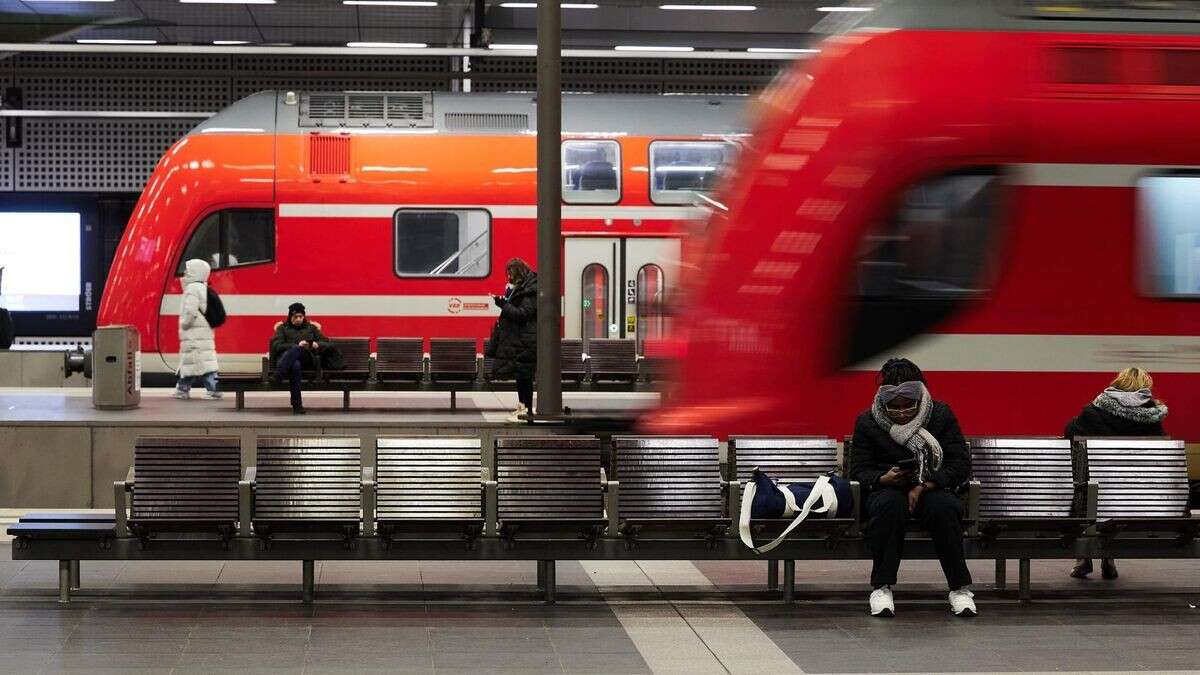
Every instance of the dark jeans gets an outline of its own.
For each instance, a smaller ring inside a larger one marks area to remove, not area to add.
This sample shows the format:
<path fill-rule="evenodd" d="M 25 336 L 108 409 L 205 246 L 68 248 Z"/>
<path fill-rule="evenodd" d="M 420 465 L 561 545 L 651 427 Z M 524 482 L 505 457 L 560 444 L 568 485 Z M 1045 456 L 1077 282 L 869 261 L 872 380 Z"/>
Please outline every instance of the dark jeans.
<path fill-rule="evenodd" d="M 516 379 L 516 384 L 519 402 L 525 406 L 531 414 L 533 411 L 533 378 L 525 378 L 518 376 Z"/>
<path fill-rule="evenodd" d="M 868 523 L 865 534 L 866 543 L 873 554 L 871 585 L 875 588 L 896 583 L 903 550 L 907 525 L 911 518 L 930 534 L 950 589 L 956 590 L 971 584 L 971 577 L 965 561 L 961 521 L 965 510 L 962 501 L 949 491 L 941 489 L 927 491 L 921 496 L 914 514 L 908 514 L 907 491 L 884 487 L 871 492 L 867 502 Z"/>
<path fill-rule="evenodd" d="M 285 379 L 289 381 L 291 406 L 296 407 L 302 406 L 301 387 L 303 359 L 303 349 L 297 345 L 290 348 L 279 357 L 277 364 L 277 374 L 280 379 Z"/>

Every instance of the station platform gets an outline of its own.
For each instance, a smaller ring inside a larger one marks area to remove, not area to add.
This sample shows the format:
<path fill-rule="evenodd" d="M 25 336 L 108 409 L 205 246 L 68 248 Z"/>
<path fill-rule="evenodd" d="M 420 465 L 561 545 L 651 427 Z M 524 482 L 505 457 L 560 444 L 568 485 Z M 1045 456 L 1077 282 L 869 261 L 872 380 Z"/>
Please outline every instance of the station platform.
<path fill-rule="evenodd" d="M 191 400 L 174 399 L 171 388 L 144 388 L 140 408 L 109 412 L 92 408 L 90 388 L 0 388 L 0 459 L 6 469 L 0 473 L 0 508 L 111 508 L 113 481 L 123 478 L 132 461 L 134 439 L 140 435 L 169 432 L 179 434 L 216 434 L 241 436 L 244 453 L 253 448 L 255 435 L 308 433 L 358 435 L 370 449 L 378 434 L 426 434 L 478 436 L 488 445 L 496 433 L 552 433 L 555 429 L 538 425 L 514 425 L 504 421 L 517 404 L 515 392 L 459 391 L 456 411 L 449 410 L 449 392 L 356 392 L 350 411 L 343 410 L 340 392 L 305 392 L 306 416 L 292 415 L 287 392 L 256 393 L 246 397 L 246 408 L 237 411 L 231 393 L 216 401 L 204 398 L 202 389 L 193 390 Z M 580 418 L 629 420 L 659 401 L 656 393 L 563 392 L 564 405 Z"/>

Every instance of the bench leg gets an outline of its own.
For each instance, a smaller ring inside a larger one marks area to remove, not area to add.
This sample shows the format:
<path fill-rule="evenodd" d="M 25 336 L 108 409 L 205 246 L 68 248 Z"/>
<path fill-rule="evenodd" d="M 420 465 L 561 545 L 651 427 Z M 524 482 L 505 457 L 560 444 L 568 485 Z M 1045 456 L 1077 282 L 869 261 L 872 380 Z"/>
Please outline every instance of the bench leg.
<path fill-rule="evenodd" d="M 314 599 L 314 561 L 310 560 L 302 560 L 302 595 L 304 604 L 311 604 Z"/>
<path fill-rule="evenodd" d="M 456 411 L 457 407 L 456 390 L 452 389 L 450 391 L 450 405 L 451 411 Z"/>
<path fill-rule="evenodd" d="M 794 602 L 795 590 L 795 560 L 785 560 L 783 563 L 783 572 L 784 576 L 783 581 L 784 586 L 783 591 L 783 599 L 785 603 L 790 603 Z"/>
<path fill-rule="evenodd" d="M 1018 592 L 1020 603 L 1029 603 L 1031 600 L 1031 588 L 1030 559 L 1024 558 L 1019 560 L 1019 587 Z"/>
<path fill-rule="evenodd" d="M 235 394 L 235 409 L 240 410 L 244 409 L 245 403 L 245 391 L 236 391 Z"/>
<path fill-rule="evenodd" d="M 777 560 L 767 560 L 767 588 L 771 591 L 778 590 L 779 584 L 778 582 L 779 568 Z"/>
<path fill-rule="evenodd" d="M 556 561 L 552 560 L 543 561 L 544 571 L 544 599 L 546 604 L 555 604 L 556 579 Z"/>
<path fill-rule="evenodd" d="M 71 561 L 67 560 L 59 560 L 59 604 L 66 604 L 70 602 L 71 596 Z"/>
<path fill-rule="evenodd" d="M 343 390 L 343 410 L 350 410 L 350 392 L 347 388 L 347 390 Z"/>
<path fill-rule="evenodd" d="M 995 560 L 995 586 L 997 590 L 1005 590 L 1007 581 L 1006 566 L 1006 559 L 1000 558 Z"/>
<path fill-rule="evenodd" d="M 80 560 L 71 560 L 70 563 L 70 584 L 72 590 L 78 590 L 81 588 L 80 577 Z"/>
<path fill-rule="evenodd" d="M 545 561 L 539 560 L 538 559 L 537 563 L 536 588 L 540 591 L 545 588 L 545 570 L 546 566 Z"/>

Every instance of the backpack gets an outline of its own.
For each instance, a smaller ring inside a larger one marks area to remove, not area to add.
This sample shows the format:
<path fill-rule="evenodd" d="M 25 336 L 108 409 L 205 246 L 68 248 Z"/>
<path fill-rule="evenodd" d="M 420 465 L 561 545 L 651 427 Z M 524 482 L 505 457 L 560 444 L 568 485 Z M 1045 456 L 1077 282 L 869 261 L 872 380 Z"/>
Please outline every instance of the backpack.
<path fill-rule="evenodd" d="M 740 537 L 743 543 L 757 553 L 766 553 L 779 545 L 788 534 L 811 515 L 827 518 L 847 518 L 853 513 L 853 500 L 850 483 L 832 473 L 819 476 L 814 483 L 779 484 L 755 467 L 751 480 L 747 482 L 742 497 L 739 524 Z M 769 543 L 755 547 L 751 536 L 750 523 L 751 518 L 786 518 L 795 515 L 794 519 L 778 537 Z"/>
<path fill-rule="evenodd" d="M 206 309 L 204 312 L 204 317 L 211 328 L 215 328 L 219 327 L 225 323 L 227 316 L 220 297 L 218 293 L 210 287 L 206 287 L 207 291 Z"/>
<path fill-rule="evenodd" d="M 9 349 L 15 340 L 14 330 L 14 326 L 10 312 L 6 309 L 0 308 L 0 349 Z"/>

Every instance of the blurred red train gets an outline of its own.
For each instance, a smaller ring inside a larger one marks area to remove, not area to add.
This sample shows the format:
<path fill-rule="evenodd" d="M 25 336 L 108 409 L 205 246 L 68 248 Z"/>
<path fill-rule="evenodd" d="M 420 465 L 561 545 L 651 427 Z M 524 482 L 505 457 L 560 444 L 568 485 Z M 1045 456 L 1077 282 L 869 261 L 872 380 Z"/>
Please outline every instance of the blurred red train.
<path fill-rule="evenodd" d="M 709 224 L 709 246 L 689 289 L 680 327 L 686 349 L 672 403 L 643 420 L 643 427 L 656 432 L 846 434 L 874 392 L 876 370 L 887 357 L 907 355 L 927 371 L 934 396 L 952 403 L 967 434 L 1061 434 L 1065 423 L 1124 366 L 1139 365 L 1153 371 L 1157 393 L 1173 408 L 1166 425 L 1172 436 L 1200 442 L 1200 212 L 1200 9 L 1195 2 L 917 0 L 887 3 L 861 16 L 859 26 L 824 41 L 820 56 L 794 66 L 762 97 L 754 138 L 719 195 L 729 211 Z"/>
<path fill-rule="evenodd" d="M 262 92 L 238 102 L 197 127 L 166 152 L 147 183 L 116 252 L 99 312 L 99 324 L 132 324 L 140 330 L 144 352 L 162 357 L 146 359 L 146 371 L 171 372 L 177 363 L 177 322 L 184 260 L 201 257 L 213 265 L 210 285 L 222 295 L 229 319 L 216 335 L 222 371 L 255 371 L 275 324 L 298 299 L 332 336 L 484 337 L 498 314 L 488 295 L 503 291 L 505 261 L 514 256 L 536 261 L 536 137 L 531 130 L 536 105 L 529 95 L 342 92 Z M 662 298 L 674 288 L 690 222 L 708 213 L 695 204 L 731 160 L 744 127 L 740 119 L 745 97 L 566 95 L 563 110 L 563 211 L 566 337 L 637 339 L 639 348 L 666 332 Z"/>

